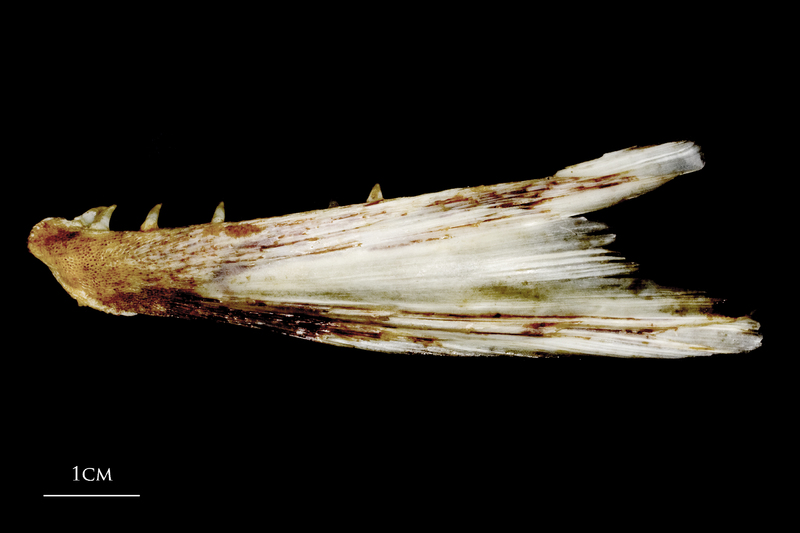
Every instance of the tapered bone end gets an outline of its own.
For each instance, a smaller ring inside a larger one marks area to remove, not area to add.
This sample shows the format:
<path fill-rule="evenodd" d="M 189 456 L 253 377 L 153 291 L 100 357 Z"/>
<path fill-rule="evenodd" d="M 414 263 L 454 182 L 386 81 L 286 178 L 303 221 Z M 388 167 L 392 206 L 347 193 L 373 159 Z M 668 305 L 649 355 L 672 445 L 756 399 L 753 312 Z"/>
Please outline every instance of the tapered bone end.
<path fill-rule="evenodd" d="M 211 223 L 220 223 L 225 221 L 225 215 L 224 202 L 220 202 L 216 208 L 211 220 Z"/>
<path fill-rule="evenodd" d="M 700 147 L 690 141 L 679 141 L 654 146 L 634 147 L 607 153 L 600 158 L 564 168 L 555 174 L 555 177 L 575 177 L 580 176 L 589 178 L 611 176 L 622 174 L 635 175 L 639 180 L 657 178 L 665 180 L 671 179 L 678 175 L 697 171 L 703 168 L 704 160 Z"/>
<path fill-rule="evenodd" d="M 104 212 L 108 208 L 105 206 L 100 206 L 88 210 L 81 215 L 72 220 L 78 221 L 85 227 L 90 227 L 95 221 L 100 213 Z"/>
<path fill-rule="evenodd" d="M 150 231 L 158 229 L 158 225 L 157 223 L 160 212 L 161 204 L 157 204 L 151 209 L 142 225 L 140 227 L 140 231 Z"/>
<path fill-rule="evenodd" d="M 380 186 L 377 182 L 372 189 L 366 201 L 368 203 L 380 201 L 384 199 Z"/>
<path fill-rule="evenodd" d="M 90 229 L 99 230 L 109 230 L 110 218 L 117 206 L 113 205 L 105 208 L 105 206 L 91 209 L 75 219 L 81 222 L 82 225 Z"/>

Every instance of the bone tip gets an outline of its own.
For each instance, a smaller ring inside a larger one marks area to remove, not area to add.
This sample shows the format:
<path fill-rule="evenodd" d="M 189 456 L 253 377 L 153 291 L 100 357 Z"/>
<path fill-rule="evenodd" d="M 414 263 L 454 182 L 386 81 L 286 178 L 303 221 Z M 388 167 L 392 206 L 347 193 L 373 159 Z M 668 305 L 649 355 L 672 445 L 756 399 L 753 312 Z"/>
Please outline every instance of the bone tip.
<path fill-rule="evenodd" d="M 76 221 L 80 221 L 83 226 L 88 227 L 94 222 L 99 212 L 105 211 L 106 206 L 100 206 L 88 210 L 81 215 L 75 218 Z"/>
<path fill-rule="evenodd" d="M 368 203 L 380 201 L 384 199 L 382 193 L 379 183 L 376 183 L 373 187 L 366 201 Z"/>
<path fill-rule="evenodd" d="M 163 204 L 159 203 L 152 208 L 146 217 L 145 221 L 143 223 L 140 227 L 140 231 L 150 231 L 158 229 L 158 224 L 157 224 L 160 211 L 162 205 Z"/>
<path fill-rule="evenodd" d="M 220 223 L 225 221 L 225 215 L 224 202 L 220 202 L 216 208 L 211 220 L 211 223 Z"/>
<path fill-rule="evenodd" d="M 94 219 L 89 225 L 89 229 L 102 230 L 109 230 L 110 218 L 117 206 L 112 204 L 111 206 L 107 207 L 96 208 Z M 85 223 L 82 215 L 81 222 Z M 86 216 L 91 210 L 83 215 Z"/>

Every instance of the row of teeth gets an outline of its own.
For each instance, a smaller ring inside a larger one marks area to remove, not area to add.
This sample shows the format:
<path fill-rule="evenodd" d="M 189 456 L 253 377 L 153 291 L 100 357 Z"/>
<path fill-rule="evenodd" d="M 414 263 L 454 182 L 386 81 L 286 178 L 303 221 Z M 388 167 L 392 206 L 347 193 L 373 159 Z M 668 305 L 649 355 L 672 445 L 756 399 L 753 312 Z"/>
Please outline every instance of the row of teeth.
<path fill-rule="evenodd" d="M 103 206 L 90 209 L 78 217 L 74 219 L 89 229 L 98 230 L 109 230 L 110 218 L 117 206 L 113 205 L 108 207 Z M 157 222 L 162 204 L 157 204 L 149 212 L 140 228 L 141 231 L 151 231 L 159 229 Z M 220 223 L 225 221 L 225 215 L 224 202 L 220 202 L 216 208 L 210 223 Z"/>
<path fill-rule="evenodd" d="M 113 205 L 108 207 L 104 206 L 92 208 L 73 220 L 80 221 L 84 227 L 96 230 L 109 230 L 110 218 L 117 206 Z M 162 204 L 157 204 L 149 212 L 140 228 L 141 231 L 151 231 L 159 229 L 157 222 Z M 225 217 L 224 202 L 220 202 L 216 208 L 210 223 L 220 223 L 225 221 Z M 366 201 L 368 203 L 384 200 L 379 184 L 376 184 L 372 189 Z M 339 205 L 333 200 L 328 207 L 334 207 Z"/>

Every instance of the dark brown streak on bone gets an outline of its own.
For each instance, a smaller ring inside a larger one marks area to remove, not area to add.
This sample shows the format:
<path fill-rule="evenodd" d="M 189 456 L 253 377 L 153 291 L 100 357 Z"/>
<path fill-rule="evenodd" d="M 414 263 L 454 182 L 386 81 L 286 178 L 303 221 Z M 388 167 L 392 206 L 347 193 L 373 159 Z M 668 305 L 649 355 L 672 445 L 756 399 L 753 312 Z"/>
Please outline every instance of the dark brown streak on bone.
<path fill-rule="evenodd" d="M 222 223 L 214 223 L 206 226 L 201 235 L 202 237 L 211 236 L 217 236 L 221 234 L 234 238 L 245 237 L 260 232 L 264 228 L 248 223 L 230 223 L 226 224 Z"/>
<path fill-rule="evenodd" d="M 375 314 L 373 309 L 353 306 L 337 307 L 335 312 L 327 307 L 299 303 L 278 305 L 252 300 L 227 300 L 223 302 L 215 299 L 203 297 L 190 290 L 178 290 L 147 288 L 135 293 L 119 293 L 114 304 L 143 314 L 190 319 L 207 319 L 255 328 L 268 328 L 290 336 L 315 340 L 335 340 L 330 337 L 354 340 L 363 339 L 405 341 L 418 344 L 424 348 L 440 344 L 436 338 L 409 334 L 402 326 L 396 327 L 387 323 L 387 318 Z M 659 327 L 649 326 L 641 328 L 588 326 L 580 322 L 560 322 L 559 319 L 572 320 L 576 318 L 605 318 L 601 317 L 537 317 L 493 314 L 489 313 L 472 315 L 423 313 L 392 310 L 392 316 L 441 320 L 443 326 L 454 320 L 488 324 L 496 320 L 519 319 L 535 319 L 515 335 L 537 337 L 558 335 L 558 330 L 569 329 L 578 331 L 632 334 L 648 337 L 658 331 L 673 329 L 669 326 Z M 479 329 L 469 333 L 478 335 L 490 334 Z M 346 318 L 336 313 L 343 310 L 351 311 Z M 443 327 L 441 331 L 459 331 L 460 329 Z M 361 315 L 351 313 L 362 309 Z"/>

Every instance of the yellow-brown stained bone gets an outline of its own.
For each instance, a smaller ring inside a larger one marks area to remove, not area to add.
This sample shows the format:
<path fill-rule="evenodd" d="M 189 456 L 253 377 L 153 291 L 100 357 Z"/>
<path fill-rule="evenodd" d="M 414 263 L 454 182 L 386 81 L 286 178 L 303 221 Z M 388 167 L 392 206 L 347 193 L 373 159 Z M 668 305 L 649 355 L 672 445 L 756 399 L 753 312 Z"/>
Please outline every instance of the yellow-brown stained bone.
<path fill-rule="evenodd" d="M 370 203 L 375 202 L 382 201 L 384 198 L 382 194 L 381 188 L 379 183 L 376 183 L 373 187 L 365 203 Z"/>
<path fill-rule="evenodd" d="M 159 216 L 162 204 L 159 203 L 152 208 L 146 217 L 145 220 L 140 227 L 140 231 L 145 231 L 143 232 L 151 231 L 159 229 L 157 221 Z"/>
<path fill-rule="evenodd" d="M 225 215 L 224 202 L 220 202 L 216 208 L 211 220 L 211 223 L 221 223 L 225 221 Z"/>

